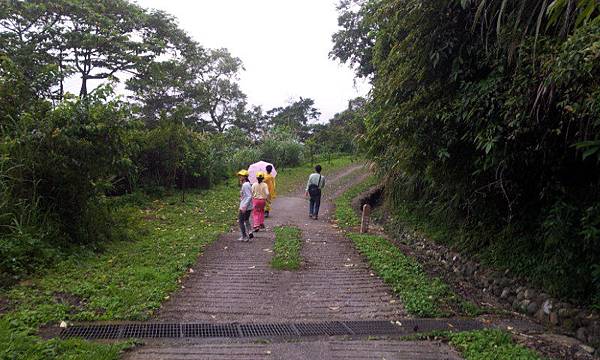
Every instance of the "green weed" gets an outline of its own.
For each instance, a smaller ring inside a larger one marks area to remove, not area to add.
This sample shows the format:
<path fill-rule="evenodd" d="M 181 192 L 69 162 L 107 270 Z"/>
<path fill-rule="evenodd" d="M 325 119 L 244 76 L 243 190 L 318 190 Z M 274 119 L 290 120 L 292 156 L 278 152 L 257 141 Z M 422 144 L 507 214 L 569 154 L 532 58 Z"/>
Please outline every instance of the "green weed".
<path fill-rule="evenodd" d="M 271 261 L 271 264 L 273 268 L 281 270 L 298 270 L 301 262 L 300 251 L 302 242 L 300 229 L 295 227 L 284 226 L 274 228 L 275 236 L 274 255 Z"/>
<path fill-rule="evenodd" d="M 347 191 L 335 200 L 335 214 L 338 224 L 342 227 L 355 227 L 360 225 L 360 219 L 355 209 L 353 209 L 351 204 L 353 199 L 360 194 L 377 184 L 378 180 L 376 176 L 371 176 L 366 180 L 352 187 Z"/>
<path fill-rule="evenodd" d="M 523 360 L 540 360 L 544 359 L 532 350 L 526 348 L 520 345 L 514 343 L 509 333 L 498 330 L 490 330 L 486 330 L 449 334 L 450 344 L 459 350 L 466 360 L 486 360 L 490 359 L 503 360 L 512 360 L 516 359 Z"/>

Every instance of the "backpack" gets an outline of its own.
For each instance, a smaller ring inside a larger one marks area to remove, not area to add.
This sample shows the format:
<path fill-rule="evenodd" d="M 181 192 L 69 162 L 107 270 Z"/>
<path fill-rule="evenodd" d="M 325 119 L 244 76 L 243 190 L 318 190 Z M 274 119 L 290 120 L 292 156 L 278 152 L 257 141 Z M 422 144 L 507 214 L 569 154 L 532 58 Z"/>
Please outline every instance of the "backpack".
<path fill-rule="evenodd" d="M 308 188 L 309 195 L 312 197 L 317 197 L 321 195 L 320 183 L 321 179 L 321 175 L 319 175 L 319 178 L 318 185 L 314 184 L 310 184 Z"/>

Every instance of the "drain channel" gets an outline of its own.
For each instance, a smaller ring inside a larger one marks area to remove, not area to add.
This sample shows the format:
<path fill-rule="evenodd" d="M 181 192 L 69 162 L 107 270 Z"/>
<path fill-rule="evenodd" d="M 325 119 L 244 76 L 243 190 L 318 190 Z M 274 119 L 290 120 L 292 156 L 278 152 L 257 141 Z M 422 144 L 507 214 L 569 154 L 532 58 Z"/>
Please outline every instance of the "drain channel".
<path fill-rule="evenodd" d="M 140 323 L 97 325 L 79 325 L 62 329 L 60 335 L 61 339 L 76 338 L 82 338 L 90 340 L 140 338 L 229 338 L 252 337 L 293 337 L 316 336 L 357 335 L 408 335 L 416 333 L 423 333 L 436 330 L 449 331 L 461 331 L 474 330 L 483 328 L 483 324 L 477 321 L 453 319 L 444 320 L 434 319 L 405 319 L 397 321 L 344 321 L 313 323 L 271 324 L 239 324 L 235 323 L 225 324 L 191 323 Z"/>

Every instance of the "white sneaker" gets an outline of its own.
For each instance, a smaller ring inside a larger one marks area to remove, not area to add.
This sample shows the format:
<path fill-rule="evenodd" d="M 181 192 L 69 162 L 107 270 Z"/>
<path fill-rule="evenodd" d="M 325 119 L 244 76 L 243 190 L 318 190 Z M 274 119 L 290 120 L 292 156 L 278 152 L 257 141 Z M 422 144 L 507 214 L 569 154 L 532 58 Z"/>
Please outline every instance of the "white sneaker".
<path fill-rule="evenodd" d="M 247 237 L 243 237 L 243 236 L 239 238 L 236 240 L 243 242 L 248 241 L 248 238 Z"/>

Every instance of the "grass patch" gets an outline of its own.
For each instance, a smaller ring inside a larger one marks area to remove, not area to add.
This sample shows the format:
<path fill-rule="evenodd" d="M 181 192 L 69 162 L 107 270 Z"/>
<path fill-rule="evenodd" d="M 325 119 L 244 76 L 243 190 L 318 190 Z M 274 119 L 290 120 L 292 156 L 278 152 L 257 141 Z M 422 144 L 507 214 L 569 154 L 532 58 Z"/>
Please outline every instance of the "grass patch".
<path fill-rule="evenodd" d="M 64 340 L 52 339 L 54 340 L 44 341 L 37 337 L 31 336 L 18 330 L 14 331 L 12 327 L 7 320 L 1 319 L 0 322 L 0 352 L 0 359 L 20 359 L 35 360 L 58 359 L 118 359 L 120 354 L 126 349 L 132 347 L 134 343 L 128 342 L 124 342 L 116 344 L 100 344 L 76 339 Z"/>
<path fill-rule="evenodd" d="M 279 270 L 298 270 L 300 266 L 301 258 L 300 259 L 301 237 L 301 230 L 295 227 L 283 226 L 274 228 L 275 236 L 274 255 L 271 261 L 272 267 Z"/>
<path fill-rule="evenodd" d="M 352 200 L 359 195 L 378 183 L 378 179 L 375 176 L 371 176 L 364 181 L 350 188 L 335 200 L 335 215 L 339 226 L 344 227 L 356 227 L 360 225 L 361 220 L 355 209 L 352 208 Z"/>
<path fill-rule="evenodd" d="M 383 237 L 375 235 L 350 233 L 348 234 L 358 249 L 367 259 L 374 270 L 392 289 L 401 299 L 407 311 L 412 314 L 423 317 L 438 317 L 450 315 L 450 304 L 457 300 L 449 287 L 438 278 L 430 278 L 415 259 L 402 253 L 400 249 Z"/>
<path fill-rule="evenodd" d="M 180 194 L 154 199 L 137 195 L 119 198 L 115 216 L 128 218 L 130 225 L 137 235 L 132 241 L 107 243 L 101 253 L 85 251 L 78 255 L 65 258 L 44 274 L 29 280 L 9 290 L 6 296 L 11 305 L 12 311 L 2 316 L 5 326 L 0 327 L 0 348 L 8 349 L 4 357 L 13 358 L 17 343 L 22 348 L 52 349 L 46 358 L 78 358 L 80 353 L 89 353 L 86 359 L 115 359 L 123 346 L 91 344 L 83 341 L 62 342 L 57 340 L 44 342 L 32 336 L 40 325 L 56 324 L 62 320 L 82 321 L 105 320 L 145 320 L 151 317 L 168 295 L 179 287 L 178 281 L 194 263 L 204 247 L 216 239 L 234 223 L 239 187 L 232 181 L 208 191 L 187 192 L 185 204 L 180 201 Z"/>
<path fill-rule="evenodd" d="M 486 330 L 449 334 L 450 344 L 459 350 L 466 360 L 486 360 L 490 359 L 501 360 L 511 360 L 515 359 L 522 360 L 543 360 L 544 358 L 539 355 L 534 351 L 523 346 L 516 344 L 509 333 L 498 330 L 491 330 Z"/>

